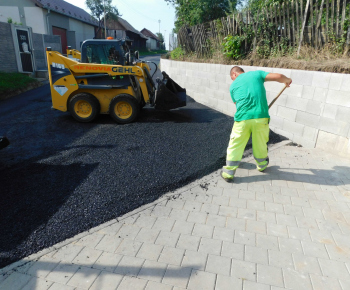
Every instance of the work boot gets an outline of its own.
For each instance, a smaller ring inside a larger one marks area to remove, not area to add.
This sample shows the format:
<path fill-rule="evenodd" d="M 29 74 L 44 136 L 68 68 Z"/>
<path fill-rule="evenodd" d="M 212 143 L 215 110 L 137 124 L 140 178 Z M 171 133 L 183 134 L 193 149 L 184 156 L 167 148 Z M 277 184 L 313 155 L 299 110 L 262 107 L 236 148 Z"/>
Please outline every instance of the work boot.
<path fill-rule="evenodd" d="M 257 166 L 257 169 L 261 172 L 263 172 L 267 167 L 269 163 L 269 157 L 267 157 L 266 162 L 266 164 L 261 166 L 261 168 L 258 164 Z"/>
<path fill-rule="evenodd" d="M 220 173 L 221 178 L 223 178 L 226 182 L 231 183 L 233 183 L 233 179 L 235 179 L 228 174 L 222 171 Z"/>

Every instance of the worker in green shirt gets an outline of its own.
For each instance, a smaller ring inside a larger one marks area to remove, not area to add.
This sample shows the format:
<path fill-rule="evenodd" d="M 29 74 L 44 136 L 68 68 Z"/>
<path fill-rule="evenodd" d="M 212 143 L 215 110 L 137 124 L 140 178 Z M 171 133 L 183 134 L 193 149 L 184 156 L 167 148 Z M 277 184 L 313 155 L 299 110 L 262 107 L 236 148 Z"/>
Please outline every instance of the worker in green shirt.
<path fill-rule="evenodd" d="M 230 137 L 229 144 L 227 150 L 226 166 L 223 166 L 221 177 L 228 182 L 233 182 L 235 172 L 238 167 L 247 143 L 252 134 L 252 140 L 253 154 L 257 164 L 257 169 L 262 172 L 267 168 L 269 161 L 267 149 L 267 143 L 269 140 L 269 116 L 266 92 L 264 85 L 264 81 L 276 81 L 284 84 L 289 87 L 292 80 L 284 75 L 276 73 L 270 73 L 258 70 L 245 73 L 243 69 L 235 65 L 230 71 L 230 75 L 233 82 L 230 87 L 231 98 L 236 105 L 236 112 L 234 118 L 234 125 Z"/>

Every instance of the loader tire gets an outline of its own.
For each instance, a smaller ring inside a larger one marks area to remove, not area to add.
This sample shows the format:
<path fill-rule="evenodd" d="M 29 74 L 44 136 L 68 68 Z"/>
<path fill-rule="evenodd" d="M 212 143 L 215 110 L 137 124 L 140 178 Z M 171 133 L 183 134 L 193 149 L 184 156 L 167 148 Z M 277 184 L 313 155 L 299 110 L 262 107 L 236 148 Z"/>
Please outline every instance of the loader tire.
<path fill-rule="evenodd" d="M 127 94 L 120 94 L 112 99 L 112 100 L 109 107 L 109 113 L 114 120 L 118 123 L 121 124 L 125 124 L 133 122 L 138 116 L 140 111 L 140 105 L 138 101 L 132 96 Z"/>
<path fill-rule="evenodd" d="M 81 93 L 83 94 L 78 94 L 72 97 L 69 103 L 68 107 L 71 114 L 73 118 L 80 122 L 90 122 L 94 120 L 98 115 L 100 111 L 100 104 L 98 100 L 93 96 L 89 94 L 87 94 Z"/>

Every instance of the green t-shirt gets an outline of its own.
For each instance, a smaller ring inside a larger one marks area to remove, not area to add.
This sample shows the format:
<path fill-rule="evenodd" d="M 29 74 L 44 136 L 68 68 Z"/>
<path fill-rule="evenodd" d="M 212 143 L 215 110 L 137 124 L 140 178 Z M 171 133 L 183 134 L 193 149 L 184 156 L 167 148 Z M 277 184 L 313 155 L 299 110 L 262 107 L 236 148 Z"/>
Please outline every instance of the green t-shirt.
<path fill-rule="evenodd" d="M 236 102 L 236 106 L 237 110 L 234 117 L 235 121 L 240 121 L 252 119 L 265 118 L 270 118 L 268 111 L 268 107 L 266 95 L 266 91 L 264 85 L 265 78 L 269 72 L 259 71 L 252 71 L 240 74 L 230 86 L 230 92 L 233 102 Z"/>

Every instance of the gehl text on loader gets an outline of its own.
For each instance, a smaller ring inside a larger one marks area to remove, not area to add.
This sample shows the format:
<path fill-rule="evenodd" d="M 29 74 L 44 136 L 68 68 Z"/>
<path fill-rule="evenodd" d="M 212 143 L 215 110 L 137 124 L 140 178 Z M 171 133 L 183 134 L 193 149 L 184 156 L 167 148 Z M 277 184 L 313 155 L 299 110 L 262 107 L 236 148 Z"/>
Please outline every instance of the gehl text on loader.
<path fill-rule="evenodd" d="M 76 50 L 74 57 L 70 58 L 47 47 L 46 51 L 52 101 L 52 108 L 65 112 L 69 111 L 74 118 L 81 122 L 89 122 L 93 120 L 100 114 L 109 114 L 117 123 L 124 124 L 129 123 L 135 120 L 144 106 L 148 104 L 159 110 L 168 110 L 186 106 L 186 90 L 182 88 L 164 72 L 162 72 L 163 78 L 153 81 L 148 63 L 139 59 L 139 53 L 130 49 L 131 41 L 127 39 L 109 40 L 94 39 L 83 41 L 80 52 Z"/>

